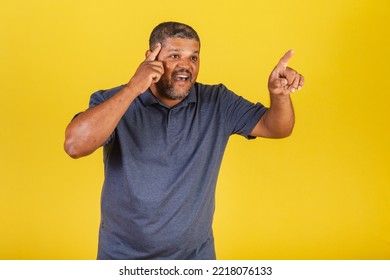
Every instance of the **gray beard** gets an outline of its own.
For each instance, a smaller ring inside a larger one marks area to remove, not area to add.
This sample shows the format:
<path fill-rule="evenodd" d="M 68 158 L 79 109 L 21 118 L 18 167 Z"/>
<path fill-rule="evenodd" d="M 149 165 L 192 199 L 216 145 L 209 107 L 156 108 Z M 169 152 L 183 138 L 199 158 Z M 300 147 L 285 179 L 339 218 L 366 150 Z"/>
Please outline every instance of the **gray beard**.
<path fill-rule="evenodd" d="M 180 100 L 180 101 L 184 99 L 188 96 L 189 93 L 191 88 L 187 91 L 185 92 L 178 92 L 174 90 L 173 86 L 165 81 L 160 80 L 160 81 L 155 84 L 158 91 L 161 96 L 170 100 Z"/>
<path fill-rule="evenodd" d="M 158 91 L 161 96 L 170 100 L 181 100 L 185 99 L 188 95 L 193 84 L 189 88 L 186 92 L 179 92 L 174 90 L 173 86 L 169 81 L 162 79 L 161 79 L 156 83 L 156 87 Z M 189 75 L 189 78 L 191 82 L 192 76 L 192 75 L 190 71 L 184 69 L 180 69 L 175 71 L 174 71 L 171 76 L 171 80 L 173 81 L 175 76 L 179 73 L 185 73 Z"/>

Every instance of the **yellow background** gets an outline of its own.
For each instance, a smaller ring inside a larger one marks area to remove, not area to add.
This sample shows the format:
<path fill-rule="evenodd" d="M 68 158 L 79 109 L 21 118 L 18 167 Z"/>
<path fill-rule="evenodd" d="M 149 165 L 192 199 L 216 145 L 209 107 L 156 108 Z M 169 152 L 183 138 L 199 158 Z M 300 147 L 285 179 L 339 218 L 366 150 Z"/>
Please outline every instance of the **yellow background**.
<path fill-rule="evenodd" d="M 297 118 L 293 137 L 281 140 L 258 139 L 251 142 L 236 136 L 232 137 L 226 152 L 217 187 L 217 207 L 214 226 L 218 259 L 390 259 L 390 234 L 389 109 L 390 95 L 389 88 L 390 40 L 389 23 L 390 5 L 388 0 L 340 0 L 314 1 L 310 0 L 250 1 L 186 1 L 62 0 L 0 1 L 0 80 L 1 98 L 0 121 L 0 259 L 95 259 L 96 253 L 101 187 L 103 178 L 101 150 L 86 159 L 72 160 L 63 151 L 64 129 L 74 114 L 87 108 L 91 92 L 126 83 L 144 57 L 149 35 L 153 27 L 163 21 L 171 20 L 187 22 L 199 32 L 202 42 L 200 83 L 224 83 L 232 90 L 250 100 L 268 104 L 267 77 L 281 56 L 290 48 L 296 51 L 290 65 L 305 75 L 306 84 L 303 90 L 292 95 Z"/>

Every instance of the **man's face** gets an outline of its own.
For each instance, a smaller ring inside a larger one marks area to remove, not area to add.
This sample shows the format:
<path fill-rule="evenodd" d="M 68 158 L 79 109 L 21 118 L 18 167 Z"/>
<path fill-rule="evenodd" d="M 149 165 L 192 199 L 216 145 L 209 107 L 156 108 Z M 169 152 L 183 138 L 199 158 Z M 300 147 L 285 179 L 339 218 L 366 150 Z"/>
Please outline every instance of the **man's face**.
<path fill-rule="evenodd" d="M 156 59 L 164 63 L 164 73 L 158 82 L 154 84 L 158 97 L 170 100 L 183 100 L 189 93 L 192 86 L 196 81 L 199 70 L 199 59 L 200 47 L 199 42 L 193 39 L 169 38 L 163 42 L 162 48 Z"/>

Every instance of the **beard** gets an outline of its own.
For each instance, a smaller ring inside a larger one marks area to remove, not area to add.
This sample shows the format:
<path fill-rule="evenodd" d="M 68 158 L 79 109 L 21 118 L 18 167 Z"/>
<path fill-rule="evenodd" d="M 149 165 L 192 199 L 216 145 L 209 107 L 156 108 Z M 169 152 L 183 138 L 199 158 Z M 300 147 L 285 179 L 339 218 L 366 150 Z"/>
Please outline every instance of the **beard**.
<path fill-rule="evenodd" d="M 174 71 L 169 79 L 162 77 L 161 78 L 155 85 L 158 92 L 162 97 L 172 100 L 181 100 L 185 99 L 188 95 L 194 83 L 193 81 L 192 83 L 192 74 L 187 70 L 177 70 L 179 71 Z M 186 81 L 186 86 L 180 87 L 175 87 L 174 83 L 175 83 L 177 75 L 180 75 L 178 74 L 183 74 L 188 75 L 188 77 Z"/>

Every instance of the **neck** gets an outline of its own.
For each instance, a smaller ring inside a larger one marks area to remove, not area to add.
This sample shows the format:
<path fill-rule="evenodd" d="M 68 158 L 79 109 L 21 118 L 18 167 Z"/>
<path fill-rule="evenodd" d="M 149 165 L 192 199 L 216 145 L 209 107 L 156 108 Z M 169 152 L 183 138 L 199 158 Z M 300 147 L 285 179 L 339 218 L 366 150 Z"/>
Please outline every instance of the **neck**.
<path fill-rule="evenodd" d="M 160 102 L 164 104 L 168 107 L 171 108 L 175 106 L 181 102 L 182 100 L 168 98 L 161 94 L 159 92 L 155 86 L 156 85 L 152 85 L 151 84 L 150 89 L 152 93 Z"/>

